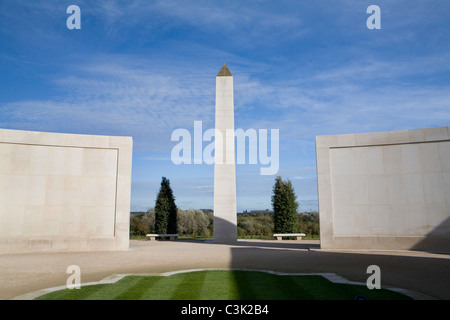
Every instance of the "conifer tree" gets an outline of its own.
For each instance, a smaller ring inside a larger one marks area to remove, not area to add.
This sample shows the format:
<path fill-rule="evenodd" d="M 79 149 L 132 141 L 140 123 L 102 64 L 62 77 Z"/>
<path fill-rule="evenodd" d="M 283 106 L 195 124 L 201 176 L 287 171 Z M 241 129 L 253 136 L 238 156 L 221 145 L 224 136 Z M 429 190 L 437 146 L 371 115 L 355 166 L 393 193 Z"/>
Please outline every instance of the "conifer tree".
<path fill-rule="evenodd" d="M 293 233 L 297 232 L 297 214 L 298 204 L 296 200 L 296 196 L 294 190 L 290 181 L 283 181 L 281 177 L 277 176 L 274 187 L 273 188 L 272 203 L 274 214 L 273 212 L 274 228 L 274 233 Z"/>
<path fill-rule="evenodd" d="M 172 190 L 170 184 L 170 180 L 163 177 L 162 178 L 161 186 L 156 200 L 155 209 L 155 232 L 162 234 L 172 234 L 177 233 L 177 208 L 175 202 L 175 198 Z"/>

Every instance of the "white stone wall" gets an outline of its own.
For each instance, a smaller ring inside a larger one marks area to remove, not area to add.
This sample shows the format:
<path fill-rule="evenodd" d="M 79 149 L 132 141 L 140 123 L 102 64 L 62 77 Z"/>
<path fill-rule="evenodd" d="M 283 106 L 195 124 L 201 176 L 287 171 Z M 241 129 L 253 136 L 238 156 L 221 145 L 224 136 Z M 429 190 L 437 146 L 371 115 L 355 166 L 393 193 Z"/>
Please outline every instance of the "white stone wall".
<path fill-rule="evenodd" d="M 316 137 L 317 166 L 321 236 L 321 247 L 327 249 L 340 248 L 363 249 L 407 249 L 430 250 L 450 250 L 450 127 L 435 128 L 373 133 L 337 135 Z"/>
<path fill-rule="evenodd" d="M 128 137 L 118 137 L 64 134 L 0 129 L 0 252 L 107 250 L 127 250 L 129 242 L 129 222 L 131 174 L 132 139 Z"/>

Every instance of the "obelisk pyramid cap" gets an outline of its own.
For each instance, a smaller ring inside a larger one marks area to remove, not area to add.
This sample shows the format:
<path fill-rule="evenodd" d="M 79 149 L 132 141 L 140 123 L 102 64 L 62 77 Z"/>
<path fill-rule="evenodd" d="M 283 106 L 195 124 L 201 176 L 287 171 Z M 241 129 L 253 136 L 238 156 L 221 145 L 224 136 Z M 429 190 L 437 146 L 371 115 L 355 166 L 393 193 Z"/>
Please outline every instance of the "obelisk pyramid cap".
<path fill-rule="evenodd" d="M 229 70 L 226 65 L 225 63 L 217 75 L 217 77 L 228 76 L 232 76 L 231 72 Z"/>

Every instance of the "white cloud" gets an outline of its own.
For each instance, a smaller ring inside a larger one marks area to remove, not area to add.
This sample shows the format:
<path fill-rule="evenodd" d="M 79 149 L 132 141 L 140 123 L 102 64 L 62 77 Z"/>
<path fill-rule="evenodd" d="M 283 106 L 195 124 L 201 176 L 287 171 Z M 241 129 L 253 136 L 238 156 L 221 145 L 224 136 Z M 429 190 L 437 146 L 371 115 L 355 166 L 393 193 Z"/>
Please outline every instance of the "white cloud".
<path fill-rule="evenodd" d="M 290 179 L 297 180 L 301 180 L 308 179 L 302 176 L 293 176 L 291 177 L 290 178 Z"/>
<path fill-rule="evenodd" d="M 209 192 L 213 192 L 214 188 L 214 186 L 212 185 L 201 185 L 197 186 L 189 186 L 188 188 L 196 190 L 203 190 Z"/>

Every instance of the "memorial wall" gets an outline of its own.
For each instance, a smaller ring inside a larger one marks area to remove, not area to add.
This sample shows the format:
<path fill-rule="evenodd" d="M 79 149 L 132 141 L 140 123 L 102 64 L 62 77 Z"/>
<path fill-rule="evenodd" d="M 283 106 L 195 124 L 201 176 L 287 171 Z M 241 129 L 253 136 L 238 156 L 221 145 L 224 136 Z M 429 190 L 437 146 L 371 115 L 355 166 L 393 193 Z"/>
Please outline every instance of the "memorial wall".
<path fill-rule="evenodd" d="M 406 249 L 436 251 L 450 251 L 450 126 L 433 128 L 386 132 L 321 136 L 316 137 L 317 171 L 319 200 L 321 249 Z"/>
<path fill-rule="evenodd" d="M 25 131 L 0 129 L 0 252 L 67 251 L 127 250 L 129 245 L 129 227 L 132 151 L 132 137 L 98 136 Z"/>

